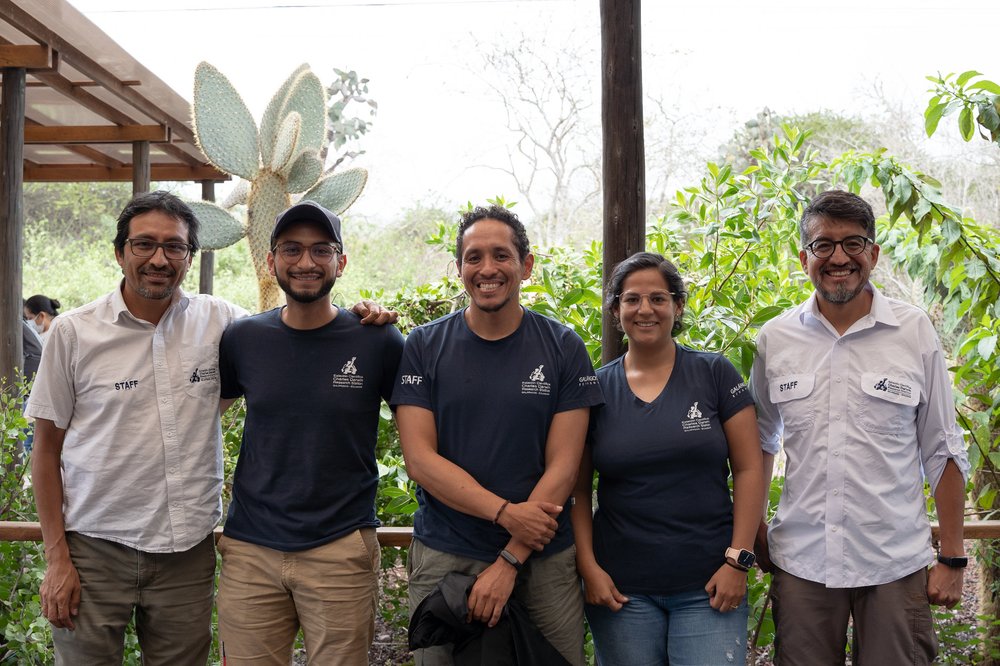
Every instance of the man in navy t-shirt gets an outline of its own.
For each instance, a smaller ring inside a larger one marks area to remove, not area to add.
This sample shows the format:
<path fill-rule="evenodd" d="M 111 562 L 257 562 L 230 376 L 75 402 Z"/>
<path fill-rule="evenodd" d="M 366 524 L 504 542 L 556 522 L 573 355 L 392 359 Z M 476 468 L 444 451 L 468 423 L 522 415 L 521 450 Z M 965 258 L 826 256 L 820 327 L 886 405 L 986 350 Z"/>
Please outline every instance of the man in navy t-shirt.
<path fill-rule="evenodd" d="M 582 340 L 568 328 L 519 305 L 520 282 L 530 277 L 533 261 L 524 227 L 516 216 L 498 205 L 466 212 L 459 226 L 455 259 L 471 303 L 467 308 L 415 329 L 408 338 L 392 398 L 408 473 L 418 484 L 419 503 L 409 561 L 410 614 L 446 573 L 453 571 L 479 575 L 468 599 L 470 619 L 494 626 L 511 594 L 523 603 L 543 635 L 572 664 L 584 664 L 582 597 L 575 569 L 575 554 L 568 505 L 585 439 L 590 407 L 604 402 Z M 416 651 L 416 664 L 424 666 L 453 663 L 447 646 Z"/>
<path fill-rule="evenodd" d="M 221 338 L 219 363 L 223 400 L 246 396 L 247 414 L 229 514 L 219 546 L 223 561 L 218 602 L 219 624 L 225 659 L 230 666 L 248 663 L 289 663 L 296 632 L 302 626 L 309 663 L 365 665 L 373 634 L 379 560 L 374 503 L 378 480 L 375 450 L 381 400 L 389 396 L 402 350 L 402 335 L 393 326 L 362 326 L 358 315 L 334 306 L 328 294 L 346 265 L 338 217 L 307 200 L 279 215 L 272 235 L 268 266 L 287 297 L 287 306 L 234 322 Z"/>

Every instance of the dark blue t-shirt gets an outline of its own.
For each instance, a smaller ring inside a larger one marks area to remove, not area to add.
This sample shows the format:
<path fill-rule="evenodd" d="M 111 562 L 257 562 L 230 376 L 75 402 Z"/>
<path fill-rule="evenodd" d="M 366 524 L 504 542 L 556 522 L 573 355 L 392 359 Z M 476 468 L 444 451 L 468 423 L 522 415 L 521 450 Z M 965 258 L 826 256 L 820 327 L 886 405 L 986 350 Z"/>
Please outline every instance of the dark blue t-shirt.
<path fill-rule="evenodd" d="M 729 452 L 722 424 L 753 401 L 744 381 L 729 361 L 720 355 L 695 351 L 678 345 L 674 368 L 664 391 L 651 403 L 645 403 L 632 393 L 625 376 L 622 357 L 597 370 L 607 404 L 592 411 L 588 443 L 598 475 L 598 507 L 594 517 L 594 550 L 597 563 L 608 572 L 618 589 L 626 594 L 672 594 L 702 588 L 724 561 L 724 550 L 732 544 L 732 503 L 728 486 Z"/>
<path fill-rule="evenodd" d="M 408 336 L 391 405 L 416 405 L 434 412 L 439 454 L 468 472 L 481 486 L 514 503 L 526 500 L 545 471 L 545 446 L 551 420 L 556 413 L 601 404 L 601 392 L 584 344 L 577 334 L 562 324 L 526 309 L 520 327 L 508 337 L 494 341 L 482 340 L 467 327 L 462 309 L 416 329 Z M 448 507 L 423 489 L 418 487 L 419 509 L 414 520 L 414 537 L 433 549 L 490 562 L 511 538 L 504 528 Z M 555 539 L 536 557 L 554 554 L 572 545 L 573 537 L 566 500 Z"/>
<path fill-rule="evenodd" d="M 378 480 L 375 452 L 381 400 L 389 397 L 403 347 L 403 338 L 395 326 L 362 326 L 354 313 L 341 309 L 333 322 L 314 330 L 295 330 L 280 321 L 280 308 L 234 322 L 225 332 L 220 343 L 221 394 L 223 398 L 247 397 L 247 412 L 240 455 L 234 477 L 233 496 L 224 530 L 227 536 L 282 551 L 304 550 L 327 543 L 361 527 L 377 526 L 374 503 Z"/>

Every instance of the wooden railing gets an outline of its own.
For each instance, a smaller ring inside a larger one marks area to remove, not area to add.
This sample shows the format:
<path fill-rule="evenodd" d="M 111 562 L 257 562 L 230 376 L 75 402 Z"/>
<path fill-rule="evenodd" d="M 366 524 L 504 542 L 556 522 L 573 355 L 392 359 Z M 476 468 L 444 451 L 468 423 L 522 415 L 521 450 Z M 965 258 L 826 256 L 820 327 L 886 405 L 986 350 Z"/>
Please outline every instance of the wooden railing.
<path fill-rule="evenodd" d="M 39 522 L 16 522 L 0 521 L 0 541 L 41 541 L 42 537 Z M 964 526 L 964 539 L 969 540 L 1000 539 L 1000 520 L 989 520 L 987 521 L 967 521 Z M 376 532 L 381 547 L 408 547 L 412 537 L 412 527 L 379 527 Z M 934 541 L 938 536 L 938 523 L 932 523 L 931 527 Z M 222 527 L 215 528 L 216 541 L 221 536 Z"/>
<path fill-rule="evenodd" d="M 39 522 L 20 522 L 0 521 L 0 541 L 42 541 L 42 536 Z M 376 532 L 381 547 L 409 547 L 412 536 L 412 527 L 379 527 Z M 217 542 L 222 533 L 222 528 L 218 526 L 215 530 L 215 537 Z"/>

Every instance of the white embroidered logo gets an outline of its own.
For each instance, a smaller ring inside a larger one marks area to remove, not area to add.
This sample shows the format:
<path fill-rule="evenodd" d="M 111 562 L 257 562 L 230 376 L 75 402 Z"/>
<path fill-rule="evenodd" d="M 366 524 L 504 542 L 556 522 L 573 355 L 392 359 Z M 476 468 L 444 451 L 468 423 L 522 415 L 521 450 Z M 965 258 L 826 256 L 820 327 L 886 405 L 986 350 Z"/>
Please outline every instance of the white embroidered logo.
<path fill-rule="evenodd" d="M 698 406 L 699 402 L 697 401 L 691 405 L 686 414 L 686 420 L 681 420 L 681 427 L 684 432 L 702 431 L 711 429 L 711 421 L 709 417 L 704 417 L 702 412 Z"/>
<path fill-rule="evenodd" d="M 551 384 L 547 381 L 543 372 L 544 364 L 540 364 L 530 373 L 528 381 L 521 381 L 521 395 L 539 395 L 548 396 L 551 392 Z"/>
<path fill-rule="evenodd" d="M 358 374 L 358 370 L 355 364 L 357 357 L 353 355 L 341 368 L 340 374 L 334 374 L 332 378 L 332 387 L 336 388 L 355 389 L 362 389 L 364 386 L 364 376 Z"/>

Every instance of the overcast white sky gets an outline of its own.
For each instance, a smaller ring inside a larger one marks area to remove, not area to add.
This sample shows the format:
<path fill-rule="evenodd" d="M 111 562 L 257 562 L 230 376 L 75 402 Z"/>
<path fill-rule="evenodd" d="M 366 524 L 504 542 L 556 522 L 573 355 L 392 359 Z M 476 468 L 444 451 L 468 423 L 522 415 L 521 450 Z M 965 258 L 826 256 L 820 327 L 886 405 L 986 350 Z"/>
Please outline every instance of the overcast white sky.
<path fill-rule="evenodd" d="M 387 221 L 417 200 L 449 207 L 501 193 L 516 199 L 513 185 L 497 172 L 476 165 L 502 160 L 508 139 L 498 103 L 487 95 L 473 71 L 482 69 L 474 42 L 517 38 L 521 33 L 558 42 L 571 34 L 599 49 L 599 0 L 163 0 L 69 0 L 142 63 L 190 100 L 195 64 L 207 59 L 230 77 L 258 119 L 272 93 L 299 63 L 308 62 L 324 83 L 333 79 L 333 68 L 352 69 L 371 79 L 371 95 L 380 106 L 361 164 L 372 172 L 367 190 L 351 212 Z M 996 28 L 1000 23 L 1000 0 L 914 0 L 825 2 L 645 0 L 642 7 L 645 93 L 679 98 L 681 107 L 699 115 L 712 131 L 713 147 L 740 122 L 766 106 L 781 113 L 822 109 L 856 112 L 866 103 L 865 92 L 877 81 L 891 97 L 909 100 L 917 113 L 925 102 L 926 74 L 977 68 L 996 81 L 1000 75 Z"/>

